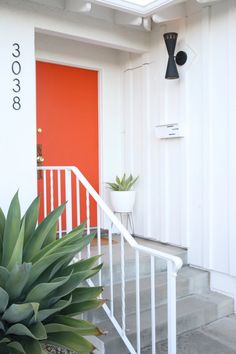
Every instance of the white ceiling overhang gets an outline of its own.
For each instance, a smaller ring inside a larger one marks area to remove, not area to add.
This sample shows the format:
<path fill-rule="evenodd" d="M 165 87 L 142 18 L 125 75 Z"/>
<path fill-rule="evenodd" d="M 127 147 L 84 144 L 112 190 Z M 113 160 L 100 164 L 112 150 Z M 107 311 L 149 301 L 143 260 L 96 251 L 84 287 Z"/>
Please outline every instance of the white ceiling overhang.
<path fill-rule="evenodd" d="M 147 16 L 152 14 L 160 8 L 181 2 L 186 1 L 184 0 L 128 0 L 94 0 L 90 2 L 92 2 L 96 4 L 105 6 L 122 11 L 137 14 L 141 16 Z"/>
<path fill-rule="evenodd" d="M 67 11 L 67 12 L 78 13 L 103 20 L 118 25 L 135 28 L 144 29 L 147 31 L 151 31 L 152 27 L 152 23 L 163 23 L 186 17 L 186 9 L 185 2 L 188 0 L 23 0 L 25 1 L 38 3 L 42 5 Z M 201 6 L 207 6 L 212 3 L 223 0 L 194 0 Z"/>
<path fill-rule="evenodd" d="M 125 12 L 129 12 L 143 17 L 152 15 L 159 10 L 169 6 L 169 8 L 173 5 L 187 1 L 188 0 L 90 0 L 90 2 L 108 7 Z M 215 2 L 222 1 L 220 0 L 196 0 L 197 3 L 204 5 L 210 4 Z"/>

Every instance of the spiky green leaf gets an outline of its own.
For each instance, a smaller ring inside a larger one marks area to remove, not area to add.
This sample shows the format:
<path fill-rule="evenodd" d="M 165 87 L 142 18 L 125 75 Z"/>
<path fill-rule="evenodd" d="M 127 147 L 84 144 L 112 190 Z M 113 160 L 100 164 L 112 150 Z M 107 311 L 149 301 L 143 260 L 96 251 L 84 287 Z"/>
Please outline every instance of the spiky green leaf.
<path fill-rule="evenodd" d="M 133 187 L 136 182 L 138 178 L 139 177 L 134 178 L 131 173 L 127 178 L 126 176 L 125 172 L 121 179 L 117 175 L 116 178 L 115 183 L 110 182 L 106 183 L 108 187 L 109 188 L 114 191 L 129 191 Z"/>
<path fill-rule="evenodd" d="M 61 309 L 62 310 L 71 304 L 72 300 L 72 297 L 71 297 L 67 300 L 62 300 L 58 301 L 55 305 L 52 306 L 48 309 L 44 309 L 39 311 L 37 315 L 37 321 L 43 321 L 49 317 L 57 313 L 60 313 Z M 34 319 L 32 319 L 31 321 L 33 324 L 34 320 Z"/>
<path fill-rule="evenodd" d="M 44 247 L 51 244 L 52 242 L 56 240 L 57 234 L 57 221 L 52 227 L 48 234 L 47 235 L 43 244 L 43 248 Z"/>
<path fill-rule="evenodd" d="M 9 261 L 7 267 L 10 271 L 15 265 L 16 264 L 20 264 L 22 263 L 23 253 L 24 238 L 25 230 L 25 219 L 23 219 L 19 234 L 17 239 L 15 245 L 14 249 L 12 253 Z"/>
<path fill-rule="evenodd" d="M 2 288 L 0 288 L 0 313 L 2 313 L 6 310 L 9 300 L 9 296 L 7 292 Z"/>
<path fill-rule="evenodd" d="M 27 210 L 25 214 L 25 245 L 32 236 L 35 230 L 37 224 L 38 218 L 39 209 L 40 201 L 39 197 L 36 197 L 31 204 Z"/>
<path fill-rule="evenodd" d="M 36 254 L 38 255 L 35 255 L 32 261 L 35 263 L 37 261 L 49 255 L 57 252 L 65 246 L 69 244 L 74 240 L 78 240 L 82 235 L 84 230 L 84 224 L 82 224 L 71 232 L 62 238 L 58 240 L 56 240 L 47 246 L 42 248 L 43 249 Z"/>
<path fill-rule="evenodd" d="M 40 342 L 61 341 L 60 346 L 64 346 L 68 349 L 75 350 L 81 353 L 88 353 L 93 346 L 82 336 L 91 335 L 101 335 L 100 330 L 89 322 L 70 318 L 71 312 L 80 313 L 84 309 L 95 308 L 102 305 L 103 300 L 96 300 L 102 289 L 101 287 L 88 288 L 84 286 L 84 281 L 99 272 L 102 265 L 96 266 L 99 256 L 94 257 L 74 263 L 75 257 L 79 252 L 91 242 L 95 235 L 84 235 L 84 225 L 80 226 L 60 240 L 56 240 L 56 227 L 58 218 L 62 210 L 63 206 L 53 212 L 36 228 L 37 223 L 39 199 L 37 197 L 28 209 L 23 219 L 21 221 L 18 195 L 16 194 L 12 200 L 4 227 L 4 218 L 0 216 L 0 232 L 4 229 L 3 238 L 4 250 L 8 254 L 4 256 L 5 265 L 1 260 L 1 246 L 0 250 L 0 311 L 1 315 L 0 328 L 0 354 L 6 354 L 37 354 L 43 354 Z M 62 315 L 65 310 L 70 314 L 66 317 Z M 45 324 L 51 337 L 48 340 Z M 25 257 L 30 263 L 22 263 Z M 59 333 L 61 338 L 56 338 Z"/>
<path fill-rule="evenodd" d="M 26 336 L 31 338 L 39 340 L 43 340 L 47 339 L 47 334 L 45 328 L 41 322 L 35 323 L 37 324 L 32 325 L 28 328 L 24 325 L 20 323 L 15 324 L 8 329 L 6 333 L 8 335 Z"/>
<path fill-rule="evenodd" d="M 90 278 L 96 274 L 97 274 L 100 269 L 96 267 L 96 269 L 90 269 L 85 271 L 79 272 L 72 274 L 68 282 L 59 288 L 53 293 L 52 294 L 51 303 L 53 303 L 63 297 L 69 294 L 76 288 L 77 288 L 80 283 L 85 280 L 89 278 Z"/>
<path fill-rule="evenodd" d="M 0 321 L 0 331 L 6 332 L 5 331 L 6 329 L 4 324 L 3 321 Z"/>
<path fill-rule="evenodd" d="M 70 272 L 74 272 L 73 273 L 81 271 L 90 269 L 99 259 L 101 256 L 99 255 L 97 256 L 91 257 L 87 259 L 83 259 L 76 262 L 62 269 L 59 273 L 64 274 L 69 274 Z"/>
<path fill-rule="evenodd" d="M 30 239 L 29 240 L 26 245 L 24 253 L 24 259 L 26 262 L 31 261 L 40 250 L 47 236 L 52 228 L 55 224 L 62 213 L 65 207 L 65 205 L 61 205 L 50 213 L 42 222 L 37 228 Z"/>
<path fill-rule="evenodd" d="M 100 299 L 97 300 L 91 300 L 77 303 L 73 303 L 64 309 L 62 312 L 63 315 L 72 316 L 74 316 L 87 311 L 97 309 L 101 307 L 107 301 Z"/>
<path fill-rule="evenodd" d="M 22 346 L 19 342 L 13 341 L 15 342 L 12 342 L 8 344 L 7 343 L 7 347 L 9 348 L 11 354 L 26 354 L 26 353 L 23 347 Z"/>
<path fill-rule="evenodd" d="M 23 344 L 26 354 L 44 354 L 44 352 L 41 345 L 39 341 L 35 340 L 29 340 L 25 339 Z"/>
<path fill-rule="evenodd" d="M 9 274 L 8 279 L 5 284 L 5 288 L 9 295 L 11 300 L 12 301 L 16 299 L 21 295 L 23 290 L 29 279 L 30 271 L 31 273 L 32 264 L 30 263 L 24 263 L 20 265 L 16 264 L 15 266 Z"/>
<path fill-rule="evenodd" d="M 76 303 L 81 302 L 92 299 L 96 299 L 102 292 L 103 291 L 103 287 L 79 287 L 72 292 L 72 301 L 73 303 L 78 302 Z"/>
<path fill-rule="evenodd" d="M 4 232 L 6 219 L 4 214 L 1 208 L 0 209 L 0 262 L 2 258 L 2 244 Z"/>
<path fill-rule="evenodd" d="M 39 303 L 43 301 L 50 293 L 64 284 L 70 279 L 70 275 L 68 276 L 67 276 L 55 279 L 49 283 L 41 283 L 37 285 L 31 290 L 27 296 L 25 301 L 28 302 L 37 302 Z"/>
<path fill-rule="evenodd" d="M 99 336 L 103 334 L 100 329 L 88 321 L 77 319 L 72 318 L 64 316 L 56 316 L 53 318 L 54 324 L 53 322 L 49 324 L 45 325 L 45 326 L 47 333 L 64 332 L 69 331 L 67 330 L 72 331 L 84 336 L 92 335 Z"/>
<path fill-rule="evenodd" d="M 38 307 L 39 309 L 39 304 L 37 303 L 25 303 L 21 304 L 12 304 L 4 313 L 1 319 L 9 323 L 19 323 L 29 318 L 34 314 L 35 317 L 37 317 Z"/>
<path fill-rule="evenodd" d="M 9 278 L 9 274 L 10 274 L 7 268 L 0 266 L 0 286 L 5 289 L 5 285 L 6 283 Z"/>
<path fill-rule="evenodd" d="M 5 267 L 8 263 L 11 257 L 17 241 L 19 235 L 21 223 L 21 216 L 19 200 L 18 195 L 18 191 L 13 198 L 10 205 L 8 212 L 4 230 L 3 241 L 3 253 L 2 262 Z"/>
<path fill-rule="evenodd" d="M 50 254 L 45 257 L 43 257 L 35 263 L 33 265 L 29 280 L 27 284 L 29 289 L 30 287 L 41 275 L 47 269 L 53 264 L 57 261 L 57 262 L 63 260 L 61 259 L 65 259 L 65 262 L 70 262 L 70 259 L 73 259 L 74 255 L 81 251 L 91 240 L 94 236 L 95 235 L 87 235 L 82 239 L 78 240 L 77 245 L 66 246 L 62 249 L 60 253 L 56 253 Z M 68 258 L 68 254 L 69 256 L 69 261 Z"/>

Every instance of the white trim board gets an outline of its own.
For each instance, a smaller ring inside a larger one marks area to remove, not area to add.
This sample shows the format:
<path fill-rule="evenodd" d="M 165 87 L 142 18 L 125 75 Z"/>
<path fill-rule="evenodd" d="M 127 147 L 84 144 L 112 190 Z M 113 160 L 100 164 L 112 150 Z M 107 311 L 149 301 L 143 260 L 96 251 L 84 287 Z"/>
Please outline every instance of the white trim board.
<path fill-rule="evenodd" d="M 142 0 L 136 1 L 139 3 L 135 3 L 135 1 L 123 0 L 93 0 L 93 3 L 111 8 L 122 11 L 137 14 L 144 17 L 149 16 L 153 14 L 162 8 L 168 7 L 172 5 L 181 3 L 182 2 L 186 2 L 186 0 L 143 0 L 144 5 L 141 4 Z M 206 3 L 210 3 L 220 1 L 222 0 L 196 0 L 197 3 L 205 5 Z"/>
<path fill-rule="evenodd" d="M 94 0 L 94 3 L 100 5 L 106 6 L 114 9 L 119 10 L 126 12 L 129 12 L 141 15 L 142 16 L 147 16 L 152 14 L 157 10 L 162 7 L 171 5 L 172 4 L 176 3 L 176 0 L 159 0 L 149 1 L 149 3 L 145 5 L 136 4 L 132 2 L 124 0 Z"/>

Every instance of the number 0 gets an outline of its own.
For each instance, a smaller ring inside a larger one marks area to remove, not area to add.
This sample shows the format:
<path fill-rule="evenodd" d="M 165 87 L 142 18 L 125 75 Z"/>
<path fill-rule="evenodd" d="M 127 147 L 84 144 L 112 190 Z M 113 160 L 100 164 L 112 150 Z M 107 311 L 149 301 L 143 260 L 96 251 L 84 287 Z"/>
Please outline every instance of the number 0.
<path fill-rule="evenodd" d="M 12 64 L 12 71 L 15 75 L 19 75 L 21 71 L 21 65 L 18 61 L 14 61 Z"/>

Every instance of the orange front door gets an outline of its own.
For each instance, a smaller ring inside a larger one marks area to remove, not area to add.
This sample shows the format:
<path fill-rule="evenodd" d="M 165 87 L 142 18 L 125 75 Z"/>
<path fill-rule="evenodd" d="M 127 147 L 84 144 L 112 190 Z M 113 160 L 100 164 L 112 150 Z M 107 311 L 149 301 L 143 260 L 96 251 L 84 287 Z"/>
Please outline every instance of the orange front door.
<path fill-rule="evenodd" d="M 74 166 L 78 167 L 95 189 L 98 191 L 99 182 L 98 141 L 98 73 L 95 71 L 66 66 L 47 63 L 38 61 L 36 64 L 37 86 L 37 129 L 38 145 L 44 160 L 43 165 L 48 166 Z M 85 220 L 85 192 L 81 187 L 81 221 Z M 92 202 L 91 209 L 91 225 L 96 225 L 96 209 Z M 39 193 L 42 194 L 42 181 L 39 177 L 38 182 Z M 73 227 L 76 223 L 76 216 L 74 212 L 73 217 Z M 62 202 L 65 197 L 62 190 Z M 74 181 L 71 188 L 75 187 Z"/>

